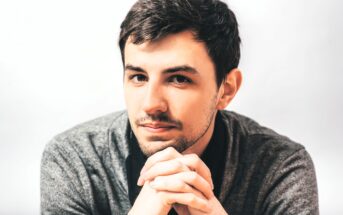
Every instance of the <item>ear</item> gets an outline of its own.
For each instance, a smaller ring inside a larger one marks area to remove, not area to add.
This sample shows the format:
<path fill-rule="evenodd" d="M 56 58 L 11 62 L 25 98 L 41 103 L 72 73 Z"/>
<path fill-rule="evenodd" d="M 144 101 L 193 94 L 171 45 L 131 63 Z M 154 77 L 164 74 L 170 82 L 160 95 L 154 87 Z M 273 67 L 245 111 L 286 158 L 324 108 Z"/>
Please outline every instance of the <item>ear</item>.
<path fill-rule="evenodd" d="M 220 87 L 219 92 L 219 96 L 216 109 L 220 110 L 225 109 L 234 97 L 238 91 L 241 85 L 242 81 L 242 75 L 240 70 L 236 68 L 234 68 L 227 74 Z"/>

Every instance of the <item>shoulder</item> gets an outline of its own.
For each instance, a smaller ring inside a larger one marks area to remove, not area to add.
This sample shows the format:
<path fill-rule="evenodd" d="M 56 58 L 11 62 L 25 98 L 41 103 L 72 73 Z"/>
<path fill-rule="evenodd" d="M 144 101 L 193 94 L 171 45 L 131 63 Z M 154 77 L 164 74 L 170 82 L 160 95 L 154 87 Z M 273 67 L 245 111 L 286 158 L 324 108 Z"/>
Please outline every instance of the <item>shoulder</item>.
<path fill-rule="evenodd" d="M 232 146 L 232 151 L 236 156 L 239 168 L 243 171 L 250 172 L 254 172 L 256 167 L 259 171 L 260 175 L 264 177 L 274 177 L 276 172 L 286 172 L 296 166 L 301 166 L 314 173 L 314 169 L 311 157 L 303 145 L 295 141 L 284 135 L 278 133 L 271 129 L 261 125 L 252 119 L 234 112 L 225 111 L 222 112 L 223 118 L 228 129 L 228 133 Z"/>
<path fill-rule="evenodd" d="M 279 134 L 271 129 L 260 125 L 255 121 L 245 116 L 233 112 L 223 111 L 221 113 L 228 130 L 228 134 L 232 145 L 230 153 L 234 158 L 230 158 L 236 165 L 236 169 L 237 183 L 243 183 L 243 188 L 247 183 L 252 188 L 248 191 L 252 193 L 257 191 L 256 199 L 250 200 L 259 206 L 263 214 L 317 214 L 318 206 L 316 177 L 313 163 L 311 158 L 304 146 L 283 135 Z"/>
<path fill-rule="evenodd" d="M 120 111 L 112 113 L 79 124 L 53 137 L 51 141 L 45 146 L 44 153 L 55 153 L 58 151 L 64 151 L 64 152 L 77 150 L 78 151 L 84 150 L 90 147 L 94 148 L 96 150 L 101 150 L 108 147 L 109 137 L 112 131 L 116 131 L 118 134 L 115 135 L 124 135 L 126 129 L 127 119 L 127 115 L 126 111 Z"/>
<path fill-rule="evenodd" d="M 276 156 L 280 159 L 285 158 L 299 150 L 304 150 L 304 146 L 292 140 L 286 136 L 278 133 L 271 129 L 261 125 L 254 120 L 250 118 L 240 114 L 230 111 L 221 111 L 224 121 L 228 128 L 228 132 L 231 137 L 232 135 L 233 141 L 239 139 L 239 147 L 246 152 L 249 156 L 253 153 L 263 153 L 263 155 Z"/>
<path fill-rule="evenodd" d="M 76 211 L 80 214 L 92 214 L 96 210 L 98 206 L 105 210 L 109 210 L 108 207 L 107 195 L 112 192 L 113 184 L 119 183 L 116 180 L 124 180 L 123 170 L 118 167 L 121 162 L 113 162 L 110 147 L 114 147 L 112 140 L 113 136 L 119 136 L 125 134 L 127 119 L 126 112 L 123 111 L 110 114 L 82 123 L 55 136 L 45 147 L 41 160 L 41 211 L 53 211 L 54 214 L 66 214 L 71 211 Z"/>

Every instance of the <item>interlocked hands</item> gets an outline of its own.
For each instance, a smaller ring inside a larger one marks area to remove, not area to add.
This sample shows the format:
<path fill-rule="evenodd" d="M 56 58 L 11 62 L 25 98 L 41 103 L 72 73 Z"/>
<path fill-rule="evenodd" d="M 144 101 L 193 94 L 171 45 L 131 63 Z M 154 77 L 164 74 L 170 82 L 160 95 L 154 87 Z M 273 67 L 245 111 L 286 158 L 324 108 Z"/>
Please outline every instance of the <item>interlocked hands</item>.
<path fill-rule="evenodd" d="M 216 215 L 227 214 L 213 193 L 214 186 L 212 180 L 210 170 L 200 158 L 195 154 L 182 155 L 173 148 L 170 147 L 149 157 L 141 171 L 137 184 L 143 187 L 141 191 L 129 213 L 131 215 L 139 214 L 164 215 L 168 214 L 172 207 L 180 214 L 184 215 L 189 214 L 195 215 L 214 214 Z"/>

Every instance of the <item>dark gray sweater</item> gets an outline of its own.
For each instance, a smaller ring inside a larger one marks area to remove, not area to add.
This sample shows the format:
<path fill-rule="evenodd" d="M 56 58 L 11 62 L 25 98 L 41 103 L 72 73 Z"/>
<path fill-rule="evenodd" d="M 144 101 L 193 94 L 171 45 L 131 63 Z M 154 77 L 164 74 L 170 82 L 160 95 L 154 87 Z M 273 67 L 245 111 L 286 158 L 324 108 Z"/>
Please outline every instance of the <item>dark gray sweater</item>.
<path fill-rule="evenodd" d="M 126 112 L 117 112 L 77 126 L 55 137 L 46 147 L 43 154 L 41 166 L 41 214 L 102 214 L 127 214 L 131 207 L 128 191 L 127 169 L 125 163 L 129 153 L 129 136 L 131 132 Z M 220 111 L 228 131 L 226 161 L 218 199 L 230 215 L 241 214 L 245 215 L 256 214 L 319 214 L 316 178 L 313 164 L 309 155 L 303 147 L 284 136 L 280 135 L 269 129 L 261 126 L 252 120 L 236 113 L 227 111 Z"/>

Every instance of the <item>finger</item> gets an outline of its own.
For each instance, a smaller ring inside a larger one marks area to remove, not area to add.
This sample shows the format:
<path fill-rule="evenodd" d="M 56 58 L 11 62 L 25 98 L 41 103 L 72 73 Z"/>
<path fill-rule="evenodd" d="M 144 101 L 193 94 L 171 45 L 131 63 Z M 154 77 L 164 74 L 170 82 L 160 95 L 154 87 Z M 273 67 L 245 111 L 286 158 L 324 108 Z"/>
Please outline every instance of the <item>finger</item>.
<path fill-rule="evenodd" d="M 161 197 L 165 203 L 171 205 L 176 203 L 186 205 L 189 207 L 199 210 L 205 213 L 207 213 L 211 211 L 209 201 L 201 197 L 201 194 L 195 194 L 198 193 L 194 189 L 192 193 L 180 193 L 166 192 L 162 191 L 158 192 Z"/>
<path fill-rule="evenodd" d="M 204 178 L 211 186 L 213 190 L 214 188 L 214 187 L 210 170 L 204 162 L 195 154 L 188 154 L 181 157 L 175 158 L 186 165 L 192 170 L 196 172 Z"/>
<path fill-rule="evenodd" d="M 150 182 L 150 185 L 155 189 L 160 191 L 163 190 L 173 192 L 183 192 L 183 193 L 192 191 L 194 189 L 202 193 L 205 197 L 209 199 L 214 195 L 212 191 L 211 186 L 207 181 L 195 172 L 191 171 L 187 171 L 189 172 L 182 172 L 177 174 L 166 176 L 160 176 L 156 177 L 153 181 Z"/>
<path fill-rule="evenodd" d="M 182 180 L 175 177 L 167 176 L 158 176 L 160 177 L 156 177 L 153 181 L 152 180 L 149 184 L 152 188 L 158 191 L 178 192 L 181 193 L 188 193 L 193 191 L 193 188 Z"/>
<path fill-rule="evenodd" d="M 170 160 L 157 163 L 150 168 L 138 178 L 138 183 L 144 183 L 144 181 L 152 180 L 156 177 L 159 176 L 170 175 L 185 171 L 190 171 L 190 169 L 185 165 L 179 161 L 174 159 L 175 160 Z"/>
<path fill-rule="evenodd" d="M 146 162 L 141 171 L 141 175 L 142 174 L 151 167 L 157 163 L 163 161 L 174 159 L 178 157 L 182 157 L 183 156 L 172 147 L 169 147 L 152 155 L 148 158 Z"/>
<path fill-rule="evenodd" d="M 177 193 L 190 193 L 194 190 L 193 189 L 191 186 L 180 180 L 165 180 L 161 179 L 163 180 L 155 180 L 150 182 L 149 185 L 154 189 L 157 191 L 165 191 Z"/>

